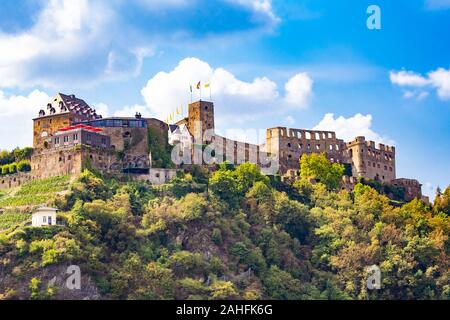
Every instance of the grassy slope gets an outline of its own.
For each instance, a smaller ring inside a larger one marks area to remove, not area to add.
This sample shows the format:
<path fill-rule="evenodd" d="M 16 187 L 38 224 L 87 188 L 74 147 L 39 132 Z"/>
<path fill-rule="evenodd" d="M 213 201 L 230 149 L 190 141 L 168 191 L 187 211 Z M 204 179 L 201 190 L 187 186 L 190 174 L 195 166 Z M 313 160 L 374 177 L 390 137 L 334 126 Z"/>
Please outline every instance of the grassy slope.
<path fill-rule="evenodd" d="M 0 230 L 3 230 L 29 219 L 29 212 L 36 206 L 47 203 L 56 193 L 67 190 L 69 183 L 69 177 L 66 176 L 35 180 L 27 183 L 22 186 L 23 187 L 2 191 L 0 194 L 0 210 L 4 212 L 0 214 Z"/>

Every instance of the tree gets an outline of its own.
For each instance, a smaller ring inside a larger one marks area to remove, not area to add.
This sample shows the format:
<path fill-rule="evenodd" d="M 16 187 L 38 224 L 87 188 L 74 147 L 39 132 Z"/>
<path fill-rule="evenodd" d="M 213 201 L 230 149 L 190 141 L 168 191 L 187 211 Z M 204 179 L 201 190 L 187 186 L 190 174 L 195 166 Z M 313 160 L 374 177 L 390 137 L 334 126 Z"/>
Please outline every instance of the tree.
<path fill-rule="evenodd" d="M 217 197 L 226 202 L 232 207 L 238 204 L 239 197 L 239 193 L 237 184 L 235 178 L 234 180 L 233 172 L 229 170 L 218 170 L 213 174 L 209 180 L 209 189 L 213 195 L 217 196 Z"/>
<path fill-rule="evenodd" d="M 234 176 L 236 180 L 237 189 L 241 194 L 245 194 L 256 182 L 262 182 L 268 185 L 269 183 L 269 178 L 261 173 L 260 167 L 255 164 L 249 163 L 245 163 L 238 166 L 234 172 Z"/>
<path fill-rule="evenodd" d="M 342 178 L 345 170 L 343 165 L 336 163 L 332 163 L 326 158 L 325 154 L 317 154 L 314 153 L 310 154 L 305 154 L 301 157 L 300 164 L 300 174 L 301 178 L 306 179 L 313 179 L 326 185 L 329 190 L 335 190 L 340 186 Z"/>

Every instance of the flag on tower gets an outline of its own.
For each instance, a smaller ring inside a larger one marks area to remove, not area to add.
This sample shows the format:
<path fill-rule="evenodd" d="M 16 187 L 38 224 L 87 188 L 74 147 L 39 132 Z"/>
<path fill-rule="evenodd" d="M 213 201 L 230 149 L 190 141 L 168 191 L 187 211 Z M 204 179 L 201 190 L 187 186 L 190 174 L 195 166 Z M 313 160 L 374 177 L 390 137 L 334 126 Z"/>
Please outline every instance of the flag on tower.
<path fill-rule="evenodd" d="M 201 88 L 201 81 L 199 81 L 197 85 L 197 89 L 200 90 Z"/>
<path fill-rule="evenodd" d="M 209 88 L 210 87 L 210 83 L 206 83 L 205 86 L 205 88 Z"/>

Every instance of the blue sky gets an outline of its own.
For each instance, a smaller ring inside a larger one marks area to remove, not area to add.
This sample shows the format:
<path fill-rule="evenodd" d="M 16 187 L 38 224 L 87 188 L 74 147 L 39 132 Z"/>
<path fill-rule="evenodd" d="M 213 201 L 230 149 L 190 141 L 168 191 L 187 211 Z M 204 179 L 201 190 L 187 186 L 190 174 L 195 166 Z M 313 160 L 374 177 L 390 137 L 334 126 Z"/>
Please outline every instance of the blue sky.
<path fill-rule="evenodd" d="M 449 151 L 450 131 L 450 0 L 287 0 L 219 0 L 215 1 L 185 0 L 49 0 L 4 0 L 0 4 L 0 149 L 31 144 L 30 120 L 55 92 L 74 93 L 105 114 L 133 114 L 136 110 L 163 119 L 174 109 L 189 102 L 189 83 L 211 81 L 212 99 L 215 103 L 219 129 L 260 129 L 281 125 L 291 127 L 333 129 L 347 140 L 361 133 L 379 142 L 396 144 L 397 150 L 397 171 L 399 177 L 418 178 L 424 185 L 424 192 L 432 195 L 437 185 L 444 187 L 450 184 Z M 366 26 L 368 5 L 380 6 L 382 30 L 369 30 Z M 209 98 L 209 92 L 203 89 L 203 98 Z"/>

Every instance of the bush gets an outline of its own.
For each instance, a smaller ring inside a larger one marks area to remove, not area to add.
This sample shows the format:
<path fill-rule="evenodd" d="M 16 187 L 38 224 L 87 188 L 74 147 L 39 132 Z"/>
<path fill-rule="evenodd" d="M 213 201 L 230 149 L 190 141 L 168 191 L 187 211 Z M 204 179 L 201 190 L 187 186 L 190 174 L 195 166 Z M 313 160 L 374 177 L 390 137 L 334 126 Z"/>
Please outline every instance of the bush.
<path fill-rule="evenodd" d="M 17 163 L 14 162 L 14 163 L 9 164 L 9 173 L 12 174 L 17 173 Z"/>
<path fill-rule="evenodd" d="M 31 165 L 29 161 L 25 160 L 21 160 L 17 165 L 17 171 L 22 172 L 27 172 L 31 171 Z"/>
<path fill-rule="evenodd" d="M 2 175 L 6 175 L 10 173 L 9 169 L 9 165 L 5 165 L 1 167 L 1 173 Z"/>

